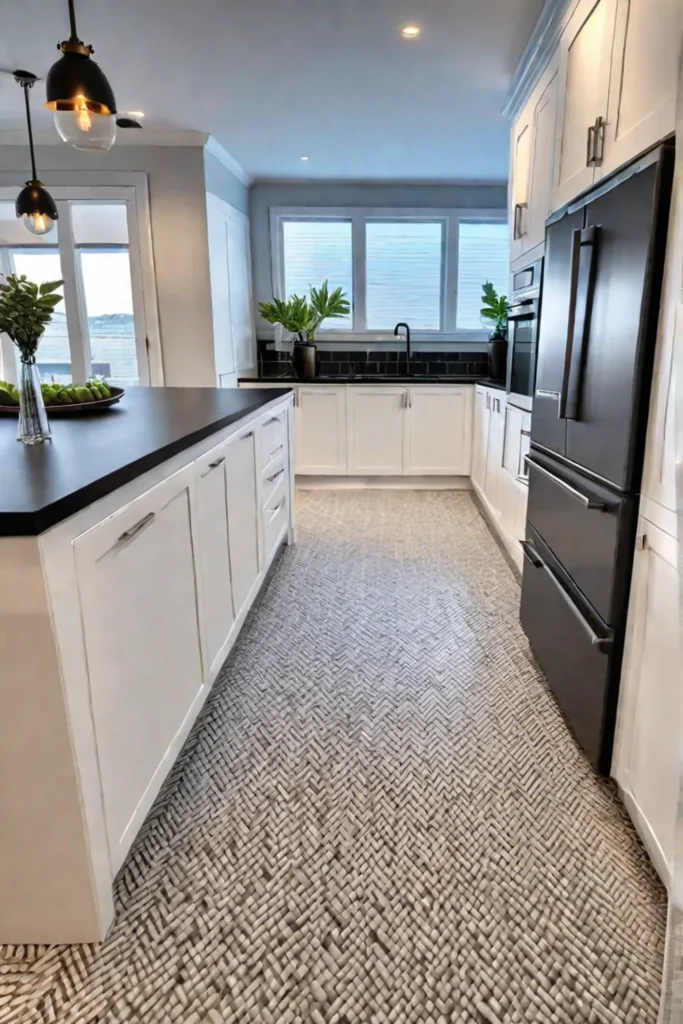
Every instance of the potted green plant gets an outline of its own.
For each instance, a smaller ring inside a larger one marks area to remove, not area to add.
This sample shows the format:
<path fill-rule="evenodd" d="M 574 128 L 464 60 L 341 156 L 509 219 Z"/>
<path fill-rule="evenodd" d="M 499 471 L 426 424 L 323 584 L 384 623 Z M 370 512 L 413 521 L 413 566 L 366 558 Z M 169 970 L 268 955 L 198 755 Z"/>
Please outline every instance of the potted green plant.
<path fill-rule="evenodd" d="M 37 284 L 26 279 L 26 275 L 8 275 L 4 283 L 0 283 L 0 333 L 6 333 L 19 350 L 21 367 L 19 420 L 17 438 L 29 446 L 51 439 L 51 432 L 44 404 L 36 362 L 37 349 L 47 326 L 51 321 L 55 307 L 62 301 L 62 296 L 55 293 L 64 282 L 58 281 Z"/>
<path fill-rule="evenodd" d="M 491 282 L 487 280 L 482 287 L 482 307 L 480 311 L 481 317 L 491 329 L 488 347 L 491 378 L 495 380 L 503 380 L 506 372 L 507 352 L 507 333 L 509 304 L 506 295 L 499 295 Z"/>
<path fill-rule="evenodd" d="M 316 332 L 325 319 L 347 317 L 351 307 L 342 286 L 330 292 L 328 279 L 320 288 L 311 287 L 309 297 L 292 295 L 287 301 L 275 298 L 271 302 L 259 303 L 259 311 L 262 318 L 272 324 L 279 324 L 292 335 L 293 343 L 292 359 L 295 371 L 300 378 L 314 378 L 316 370 L 316 347 L 314 343 Z"/>

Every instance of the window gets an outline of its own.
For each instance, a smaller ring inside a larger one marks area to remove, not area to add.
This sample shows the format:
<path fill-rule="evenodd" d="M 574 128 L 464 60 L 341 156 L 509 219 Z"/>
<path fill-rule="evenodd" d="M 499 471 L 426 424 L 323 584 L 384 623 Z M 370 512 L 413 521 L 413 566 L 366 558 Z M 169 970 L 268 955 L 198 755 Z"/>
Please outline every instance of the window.
<path fill-rule="evenodd" d="M 480 317 L 482 284 L 490 279 L 498 290 L 506 294 L 509 268 L 509 247 L 506 214 L 502 211 L 424 210 L 387 210 L 356 208 L 283 208 L 271 210 L 271 244 L 274 291 L 278 298 L 307 293 L 328 278 L 332 287 L 343 286 L 353 308 L 350 317 L 323 323 L 321 330 L 352 340 L 361 340 L 371 334 L 391 332 L 398 321 L 408 322 L 418 338 L 438 340 L 483 341 L 488 332 Z"/>
<path fill-rule="evenodd" d="M 128 186 L 86 189 L 50 188 L 60 210 L 56 229 L 40 239 L 30 235 L 14 215 L 14 203 L 2 201 L 9 189 L 0 190 L 0 274 L 20 273 L 35 281 L 62 279 L 64 302 L 58 306 L 38 348 L 37 363 L 42 378 L 68 383 L 97 373 L 118 386 L 150 383 L 149 348 L 148 338 L 151 333 L 158 345 L 151 251 L 144 247 L 137 229 L 129 239 L 129 227 L 137 228 L 137 188 Z M 16 354 L 9 339 L 1 337 L 2 376 L 16 380 Z M 98 198 L 84 198 L 87 191 Z"/>
<path fill-rule="evenodd" d="M 439 331 L 441 327 L 442 293 L 442 255 L 444 224 L 437 222 L 369 222 L 366 226 L 366 305 L 368 330 L 392 330 L 398 319 L 404 318 L 415 329 Z"/>
<path fill-rule="evenodd" d="M 481 329 L 481 286 L 487 280 L 491 281 L 499 294 L 508 294 L 509 261 L 508 234 L 507 224 L 501 224 L 461 221 L 459 227 L 457 329 Z"/>

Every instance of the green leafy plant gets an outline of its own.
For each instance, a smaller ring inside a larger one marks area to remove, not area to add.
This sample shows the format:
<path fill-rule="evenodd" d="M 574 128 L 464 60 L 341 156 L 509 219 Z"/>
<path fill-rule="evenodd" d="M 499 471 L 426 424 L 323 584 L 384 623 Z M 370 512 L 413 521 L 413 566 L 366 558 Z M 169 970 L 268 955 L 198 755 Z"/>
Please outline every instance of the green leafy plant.
<path fill-rule="evenodd" d="M 295 337 L 295 343 L 303 344 L 307 341 L 313 341 L 320 325 L 325 319 L 345 317 L 350 313 L 350 305 L 342 286 L 330 292 L 328 279 L 320 288 L 311 287 L 309 298 L 303 296 L 293 295 L 286 301 L 278 299 L 259 304 L 259 311 L 262 318 L 271 324 L 280 324 Z"/>
<path fill-rule="evenodd" d="M 499 296 L 491 281 L 486 281 L 482 287 L 482 306 L 480 313 L 482 319 L 488 321 L 495 332 L 505 335 L 507 330 L 507 321 L 509 306 L 507 295 Z"/>
<path fill-rule="evenodd" d="M 8 275 L 4 283 L 0 283 L 0 333 L 6 333 L 21 351 L 22 359 L 32 361 L 47 325 L 51 322 L 54 309 L 62 300 L 62 296 L 54 294 L 64 281 L 45 282 L 39 285 L 28 280 L 25 275 Z"/>

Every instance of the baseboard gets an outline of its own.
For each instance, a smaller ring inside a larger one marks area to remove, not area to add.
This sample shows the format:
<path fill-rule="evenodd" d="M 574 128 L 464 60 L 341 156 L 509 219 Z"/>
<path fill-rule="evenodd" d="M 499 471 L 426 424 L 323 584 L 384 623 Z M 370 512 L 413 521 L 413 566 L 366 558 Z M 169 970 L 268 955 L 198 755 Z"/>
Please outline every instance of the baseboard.
<path fill-rule="evenodd" d="M 471 490 L 472 484 L 469 477 L 436 476 L 427 477 L 415 476 L 364 476 L 360 477 L 348 476 L 320 476 L 300 475 L 296 477 L 297 489 L 307 490 L 330 489 L 399 489 L 422 490 Z"/>

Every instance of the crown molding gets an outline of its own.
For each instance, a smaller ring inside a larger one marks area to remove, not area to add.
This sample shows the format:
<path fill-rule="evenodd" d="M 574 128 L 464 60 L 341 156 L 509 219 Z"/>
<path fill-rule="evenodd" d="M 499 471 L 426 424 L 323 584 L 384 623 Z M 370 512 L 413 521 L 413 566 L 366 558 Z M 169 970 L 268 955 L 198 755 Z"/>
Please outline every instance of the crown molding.
<path fill-rule="evenodd" d="M 205 150 L 213 155 L 217 160 L 246 186 L 249 187 L 254 180 L 252 176 L 248 174 L 229 152 L 216 140 L 214 136 L 209 135 L 204 145 Z"/>
<path fill-rule="evenodd" d="M 546 0 L 512 79 L 502 107 L 502 114 L 512 120 L 521 110 L 538 78 L 545 68 L 557 46 L 570 9 L 577 5 L 578 0 Z"/>

